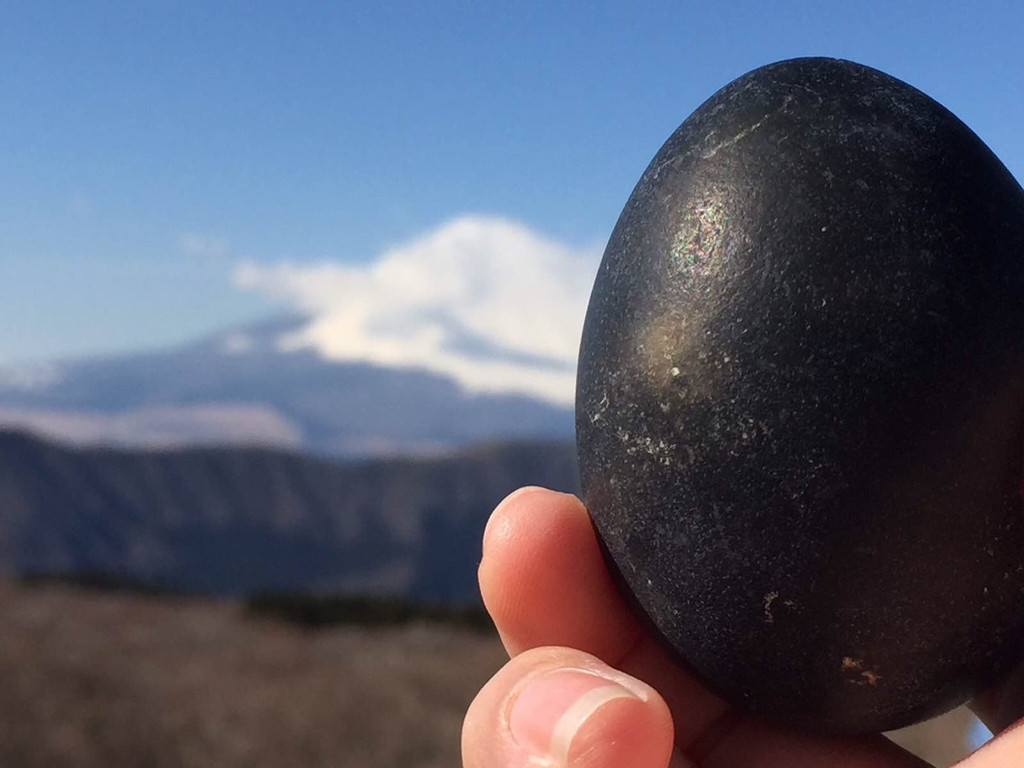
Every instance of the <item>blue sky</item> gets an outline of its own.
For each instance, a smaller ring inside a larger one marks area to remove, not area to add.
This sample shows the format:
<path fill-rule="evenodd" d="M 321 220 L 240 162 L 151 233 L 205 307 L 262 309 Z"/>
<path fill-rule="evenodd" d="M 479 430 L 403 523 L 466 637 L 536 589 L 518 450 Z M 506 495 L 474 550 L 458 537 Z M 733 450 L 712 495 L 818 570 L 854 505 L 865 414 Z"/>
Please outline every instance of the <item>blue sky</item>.
<path fill-rule="evenodd" d="M 985 139 L 1019 179 L 1024 177 L 1024 5 L 1017 3 L 868 2 L 600 3 L 494 3 L 252 3 L 250 2 L 29 2 L 0 4 L 0 361 L 94 354 L 174 343 L 286 309 L 323 309 L 313 265 L 330 266 L 349 292 L 372 283 L 378 303 L 393 295 L 387 275 L 411 273 L 410 260 L 423 257 L 426 267 L 459 272 L 451 257 L 455 230 L 473 239 L 470 251 L 485 262 L 497 221 L 517 243 L 538 243 L 539 254 L 568 254 L 558 271 L 598 253 L 632 187 L 659 145 L 698 104 L 734 77 L 770 61 L 801 55 L 835 55 L 878 67 L 915 85 L 947 105 Z M 477 283 L 485 300 L 499 278 L 482 275 Z M 569 277 L 562 288 L 569 293 L 585 282 Z M 335 318 L 333 334 L 357 321 Z M 566 344 L 541 345 L 557 358 Z M 394 344 L 375 356 L 404 354 Z M 501 299 L 514 306 L 522 293 Z"/>

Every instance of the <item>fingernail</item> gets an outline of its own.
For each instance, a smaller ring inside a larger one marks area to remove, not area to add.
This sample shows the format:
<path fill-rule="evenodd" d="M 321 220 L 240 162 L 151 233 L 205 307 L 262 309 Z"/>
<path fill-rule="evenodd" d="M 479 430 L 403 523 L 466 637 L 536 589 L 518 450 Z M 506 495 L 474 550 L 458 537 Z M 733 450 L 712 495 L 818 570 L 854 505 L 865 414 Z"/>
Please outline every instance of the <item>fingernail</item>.
<path fill-rule="evenodd" d="M 530 751 L 537 757 L 546 758 L 550 766 L 564 766 L 568 764 L 569 752 L 575 738 L 587 721 L 602 707 L 609 702 L 622 699 L 643 700 L 640 696 L 617 682 L 583 670 L 558 670 L 531 681 L 515 698 L 509 716 L 509 727 L 516 742 Z"/>

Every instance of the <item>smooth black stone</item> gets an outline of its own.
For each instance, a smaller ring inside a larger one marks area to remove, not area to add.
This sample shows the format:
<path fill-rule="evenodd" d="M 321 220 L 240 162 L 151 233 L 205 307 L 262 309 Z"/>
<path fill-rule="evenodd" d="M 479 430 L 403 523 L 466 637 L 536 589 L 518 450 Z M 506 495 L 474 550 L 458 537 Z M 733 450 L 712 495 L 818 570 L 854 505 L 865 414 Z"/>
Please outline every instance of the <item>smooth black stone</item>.
<path fill-rule="evenodd" d="M 947 710 L 982 689 L 1024 656 L 1024 523 L 1021 485 L 1024 429 L 1024 191 L 978 137 L 936 101 L 882 72 L 845 61 L 803 58 L 763 67 L 732 82 L 694 112 L 660 150 L 637 185 L 613 232 L 595 284 L 585 325 L 578 370 L 577 433 L 584 498 L 611 564 L 630 599 L 694 673 L 730 702 L 778 721 L 829 732 L 866 732 L 901 727 Z"/>

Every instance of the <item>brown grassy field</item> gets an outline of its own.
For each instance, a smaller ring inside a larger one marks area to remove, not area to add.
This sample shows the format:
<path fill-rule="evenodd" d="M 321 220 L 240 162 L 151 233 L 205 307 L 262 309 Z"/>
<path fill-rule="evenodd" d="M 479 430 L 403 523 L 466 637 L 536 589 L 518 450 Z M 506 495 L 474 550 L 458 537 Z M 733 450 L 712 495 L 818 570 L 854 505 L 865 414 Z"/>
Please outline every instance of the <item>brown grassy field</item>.
<path fill-rule="evenodd" d="M 458 743 L 463 711 L 479 687 L 503 661 L 503 652 L 492 638 L 457 629 L 418 625 L 397 629 L 339 629 L 313 633 L 248 617 L 234 604 L 82 592 L 62 587 L 19 588 L 0 585 L 0 766 L 42 767 L 265 768 L 272 766 L 370 768 L 449 768 L 458 765 Z"/>
<path fill-rule="evenodd" d="M 0 765 L 27 768 L 280 768 L 455 768 L 460 765 L 458 742 L 463 712 L 477 689 L 505 660 L 495 637 L 456 628 L 422 624 L 380 629 L 346 627 L 312 632 L 252 617 L 236 604 L 83 591 L 55 585 L 28 588 L 0 582 Z M 955 714 L 952 723 L 940 723 L 908 736 L 939 765 L 947 765 L 964 750 L 956 742 L 964 727 Z"/>

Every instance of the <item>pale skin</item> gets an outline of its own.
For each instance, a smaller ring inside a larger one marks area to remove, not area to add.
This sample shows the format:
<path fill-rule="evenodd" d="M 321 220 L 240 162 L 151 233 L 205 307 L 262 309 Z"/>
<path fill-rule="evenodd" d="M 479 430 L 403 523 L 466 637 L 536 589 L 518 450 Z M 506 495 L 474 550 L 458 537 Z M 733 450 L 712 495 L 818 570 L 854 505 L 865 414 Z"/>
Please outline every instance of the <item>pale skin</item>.
<path fill-rule="evenodd" d="M 511 659 L 481 690 L 467 712 L 462 739 L 464 768 L 925 768 L 926 764 L 878 736 L 851 738 L 820 737 L 781 728 L 731 709 L 669 658 L 638 623 L 618 593 L 603 562 L 587 513 L 578 498 L 539 488 L 524 488 L 511 495 L 494 511 L 486 529 L 479 575 L 482 595 Z M 999 736 L 963 762 L 957 768 L 1021 768 L 1024 764 L 1024 728 L 1006 727 L 1024 712 L 1021 673 L 974 704 L 977 712 Z"/>

